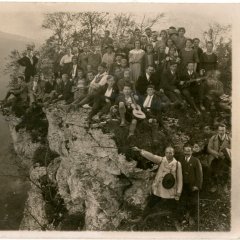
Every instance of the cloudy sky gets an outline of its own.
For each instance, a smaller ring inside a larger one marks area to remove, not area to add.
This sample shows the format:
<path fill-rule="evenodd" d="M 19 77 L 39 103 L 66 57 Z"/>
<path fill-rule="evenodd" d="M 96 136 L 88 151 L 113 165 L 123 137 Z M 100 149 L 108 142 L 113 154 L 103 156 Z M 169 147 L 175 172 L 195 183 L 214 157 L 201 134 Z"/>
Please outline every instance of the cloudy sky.
<path fill-rule="evenodd" d="M 154 28 L 157 29 L 165 29 L 173 25 L 178 27 L 181 26 L 185 26 L 188 32 L 188 37 L 199 36 L 205 30 L 207 29 L 209 23 L 214 22 L 218 22 L 222 24 L 231 24 L 234 17 L 237 13 L 236 5 L 216 4 L 167 4 L 145 3 L 138 4 L 110 3 L 103 4 L 69 3 L 0 3 L 0 31 L 24 36 L 42 42 L 49 36 L 50 32 L 41 28 L 41 26 L 45 12 L 64 11 L 77 11 L 92 10 L 99 11 L 122 12 L 127 12 L 131 11 L 139 19 L 144 13 L 150 17 L 160 12 L 164 12 L 166 17 Z"/>

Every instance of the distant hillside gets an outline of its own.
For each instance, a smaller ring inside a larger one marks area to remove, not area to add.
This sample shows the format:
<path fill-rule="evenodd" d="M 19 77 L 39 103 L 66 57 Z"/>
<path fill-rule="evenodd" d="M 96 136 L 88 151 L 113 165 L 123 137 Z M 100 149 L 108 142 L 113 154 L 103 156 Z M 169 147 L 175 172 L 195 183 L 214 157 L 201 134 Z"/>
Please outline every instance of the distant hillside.
<path fill-rule="evenodd" d="M 38 42 L 26 37 L 21 36 L 7 33 L 3 32 L 0 31 L 0 98 L 1 100 L 1 96 L 5 93 L 7 84 L 9 79 L 8 76 L 4 75 L 3 70 L 5 66 L 7 57 L 13 49 L 17 49 L 20 51 L 22 51 L 26 46 L 26 44 L 34 42 L 36 46 L 40 46 Z"/>

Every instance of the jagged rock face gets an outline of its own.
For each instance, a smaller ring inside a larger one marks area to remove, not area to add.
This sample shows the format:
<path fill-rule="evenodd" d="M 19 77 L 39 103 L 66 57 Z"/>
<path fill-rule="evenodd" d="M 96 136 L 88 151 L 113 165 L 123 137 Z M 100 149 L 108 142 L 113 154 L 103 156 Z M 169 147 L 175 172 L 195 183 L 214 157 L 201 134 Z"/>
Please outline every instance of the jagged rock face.
<path fill-rule="evenodd" d="M 36 150 L 40 145 L 40 143 L 33 143 L 31 138 L 30 134 L 23 129 L 20 129 L 18 133 L 15 129 L 15 126 L 19 123 L 19 119 L 13 116 L 9 116 L 11 117 L 8 117 L 8 123 L 10 130 L 11 135 L 13 140 L 14 149 L 15 151 L 22 161 L 22 164 L 27 165 L 25 166 L 31 167 L 32 163 L 32 160 L 34 153 Z"/>
<path fill-rule="evenodd" d="M 46 168 L 44 167 L 36 167 L 38 168 L 31 169 L 30 174 L 31 183 L 31 187 L 28 193 L 28 198 L 26 203 L 25 204 L 24 216 L 20 226 L 20 230 L 43 230 L 44 226 L 48 224 L 47 218 L 45 210 L 45 203 L 42 194 L 42 192 L 38 183 L 38 181 L 42 176 L 46 175 Z"/>
<path fill-rule="evenodd" d="M 148 170 L 144 170 L 136 168 L 136 161 L 127 161 L 124 156 L 119 154 L 115 143 L 110 134 L 104 134 L 101 129 L 93 129 L 87 130 L 84 125 L 87 114 L 86 110 L 81 110 L 77 113 L 67 114 L 56 109 L 46 111 L 47 118 L 49 122 L 48 137 L 50 149 L 58 153 L 60 156 L 61 161 L 57 161 L 59 166 L 57 170 L 55 169 L 58 188 L 59 193 L 63 199 L 69 214 L 75 215 L 80 214 L 85 215 L 85 221 L 84 230 L 113 230 L 117 229 L 123 219 L 128 219 L 131 215 L 131 211 L 123 207 L 124 203 L 142 210 L 146 204 L 146 199 L 149 195 L 154 174 Z"/>

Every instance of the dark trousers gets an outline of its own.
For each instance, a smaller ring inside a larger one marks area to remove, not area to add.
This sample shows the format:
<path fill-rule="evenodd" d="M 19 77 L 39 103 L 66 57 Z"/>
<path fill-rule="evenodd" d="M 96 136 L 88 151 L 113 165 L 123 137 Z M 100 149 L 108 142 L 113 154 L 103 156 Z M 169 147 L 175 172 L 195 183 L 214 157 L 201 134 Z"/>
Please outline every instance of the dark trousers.
<path fill-rule="evenodd" d="M 177 102 L 181 103 L 182 101 L 181 95 L 177 93 L 173 92 L 175 91 L 164 90 L 165 95 L 169 98 L 171 102 Z"/>
<path fill-rule="evenodd" d="M 230 176 L 230 171 L 231 163 L 225 158 L 218 158 L 213 159 L 209 168 L 210 178 L 210 182 L 214 185 L 221 184 L 219 185 L 224 185 L 229 180 Z"/>
<path fill-rule="evenodd" d="M 191 186 L 190 188 L 189 184 L 184 183 L 182 193 L 180 199 L 180 210 L 182 214 L 181 214 L 183 217 L 184 213 L 189 212 L 190 216 L 194 218 L 196 218 L 198 209 L 198 191 L 192 191 Z"/>
<path fill-rule="evenodd" d="M 103 116 L 101 115 L 106 114 L 110 111 L 111 106 L 111 102 L 106 102 L 105 97 L 103 96 L 95 96 L 94 99 L 93 105 L 91 110 L 89 114 L 89 120 L 91 120 L 93 116 L 95 116 L 99 111 L 99 116 Z"/>
<path fill-rule="evenodd" d="M 182 92 L 182 94 L 185 98 L 188 103 L 189 103 L 191 107 L 196 108 L 196 103 L 201 104 L 202 104 L 203 100 L 203 89 L 202 85 L 192 85 L 194 86 L 190 86 L 187 88 L 183 88 L 181 92 Z"/>
<path fill-rule="evenodd" d="M 150 195 L 148 199 L 148 203 L 145 209 L 144 210 L 143 216 L 146 217 L 147 217 L 148 214 L 150 214 L 154 213 L 158 204 L 161 206 L 161 210 L 165 209 L 170 211 L 172 216 L 175 220 L 178 220 L 180 217 L 179 205 L 179 201 L 178 201 L 174 199 L 165 199 L 154 195 Z"/>

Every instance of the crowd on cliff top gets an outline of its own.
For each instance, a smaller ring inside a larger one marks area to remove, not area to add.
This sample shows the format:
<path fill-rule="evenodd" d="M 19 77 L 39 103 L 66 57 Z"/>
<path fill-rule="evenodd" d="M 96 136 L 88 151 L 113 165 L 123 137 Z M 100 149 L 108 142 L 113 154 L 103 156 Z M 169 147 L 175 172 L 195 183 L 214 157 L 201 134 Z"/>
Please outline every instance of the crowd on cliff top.
<path fill-rule="evenodd" d="M 26 119 L 37 106 L 46 107 L 59 103 L 62 109 L 67 112 L 76 111 L 81 107 L 90 109 L 86 120 L 87 126 L 91 127 L 93 122 L 118 120 L 121 128 L 129 127 L 128 139 L 134 136 L 137 126 L 141 126 L 141 122 L 146 122 L 152 129 L 153 142 L 156 141 L 157 128 L 165 128 L 162 119 L 163 114 L 168 115 L 168 111 L 190 111 L 198 116 L 206 114 L 213 111 L 231 114 L 231 104 L 230 97 L 224 94 L 224 89 L 220 77 L 221 73 L 218 69 L 218 57 L 213 51 L 213 42 L 207 42 L 205 53 L 199 46 L 200 42 L 198 38 L 190 39 L 185 37 L 186 29 L 171 27 L 167 30 L 163 30 L 159 33 L 147 28 L 143 36 L 139 29 L 135 29 L 133 36 L 129 39 L 112 39 L 108 30 L 97 47 L 85 45 L 82 49 L 68 47 L 65 53 L 56 49 L 52 67 L 52 74 L 46 75 L 37 70 L 38 58 L 33 52 L 31 48 L 27 48 L 27 54 L 18 60 L 18 64 L 25 67 L 25 74 L 16 78 L 15 83 L 1 103 L 4 109 L 9 107 L 20 115 L 24 115 L 21 119 Z M 166 148 L 165 157 L 159 157 L 136 147 L 133 149 L 149 160 L 160 166 L 153 184 L 153 195 L 155 199 L 169 200 L 168 204 L 174 212 L 177 229 L 180 229 L 179 220 L 185 213 L 190 224 L 194 224 L 194 218 L 196 214 L 198 193 L 202 185 L 202 166 L 197 157 L 199 150 L 190 145 L 186 145 L 183 150 L 184 156 L 176 160 L 174 156 L 174 149 L 170 147 Z M 219 124 L 218 133 L 213 135 L 209 140 L 207 147 L 208 160 L 205 166 L 207 170 L 203 173 L 208 177 L 210 191 L 215 192 L 219 184 L 226 187 L 230 165 L 230 138 L 227 134 L 225 124 Z M 184 209 L 183 213 L 178 214 L 180 209 Z"/>

